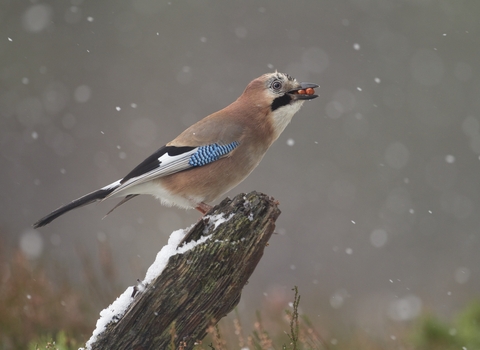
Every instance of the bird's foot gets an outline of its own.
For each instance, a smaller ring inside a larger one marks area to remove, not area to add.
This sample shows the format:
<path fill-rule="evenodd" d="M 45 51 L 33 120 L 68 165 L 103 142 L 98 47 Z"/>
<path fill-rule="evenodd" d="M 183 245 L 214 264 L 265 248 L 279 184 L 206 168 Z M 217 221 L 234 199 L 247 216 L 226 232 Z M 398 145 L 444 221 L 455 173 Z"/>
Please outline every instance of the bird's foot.
<path fill-rule="evenodd" d="M 212 207 L 212 206 L 203 202 L 201 202 L 194 208 L 199 211 L 204 215 L 213 208 Z"/>

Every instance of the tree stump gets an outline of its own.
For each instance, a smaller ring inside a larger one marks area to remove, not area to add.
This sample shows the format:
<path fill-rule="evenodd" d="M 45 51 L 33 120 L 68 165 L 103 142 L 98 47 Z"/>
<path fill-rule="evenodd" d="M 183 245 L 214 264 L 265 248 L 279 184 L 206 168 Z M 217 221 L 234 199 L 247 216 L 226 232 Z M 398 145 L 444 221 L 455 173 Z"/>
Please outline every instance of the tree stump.
<path fill-rule="evenodd" d="M 173 348 L 192 349 L 196 341 L 203 339 L 209 327 L 216 324 L 219 320 L 233 310 L 240 300 L 241 292 L 262 256 L 265 247 L 275 227 L 275 221 L 281 213 L 274 198 L 255 192 L 247 194 L 239 194 L 232 200 L 227 198 L 205 215 L 185 236 L 179 246 L 197 241 L 203 236 L 211 235 L 206 241 L 183 253 L 176 253 L 170 257 L 166 266 L 160 274 L 133 296 L 129 306 L 120 318 L 109 323 L 103 332 L 87 343 L 88 349 L 169 349 Z M 222 215 L 224 221 L 214 221 Z"/>

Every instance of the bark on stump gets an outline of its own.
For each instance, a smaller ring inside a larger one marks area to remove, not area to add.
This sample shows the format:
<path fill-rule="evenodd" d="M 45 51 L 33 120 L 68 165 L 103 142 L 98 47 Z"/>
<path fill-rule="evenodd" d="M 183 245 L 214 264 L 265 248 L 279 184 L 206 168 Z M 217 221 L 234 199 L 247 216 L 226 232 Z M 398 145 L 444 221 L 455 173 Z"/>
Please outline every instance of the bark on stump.
<path fill-rule="evenodd" d="M 200 220 L 187 234 L 184 242 L 196 241 L 203 236 L 212 234 L 210 239 L 183 254 L 178 254 L 171 257 L 162 273 L 147 286 L 144 291 L 138 293 L 121 319 L 114 323 L 110 323 L 91 345 L 91 349 L 170 349 L 173 343 L 176 350 L 182 345 L 184 349 L 191 349 L 197 340 L 203 339 L 209 328 L 234 309 L 240 300 L 241 292 L 262 256 L 265 247 L 275 227 L 275 221 L 280 213 L 275 200 L 261 193 L 238 194 L 233 200 L 227 198 L 209 212 L 207 216 L 221 214 L 230 219 L 216 228 L 205 219 Z"/>

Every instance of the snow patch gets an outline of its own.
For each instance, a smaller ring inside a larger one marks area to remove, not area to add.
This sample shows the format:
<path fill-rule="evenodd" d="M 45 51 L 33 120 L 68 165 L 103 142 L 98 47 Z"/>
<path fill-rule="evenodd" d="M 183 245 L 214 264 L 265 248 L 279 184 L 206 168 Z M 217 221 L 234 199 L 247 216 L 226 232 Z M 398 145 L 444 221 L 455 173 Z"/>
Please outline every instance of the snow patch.
<path fill-rule="evenodd" d="M 170 257 L 176 254 L 178 245 L 184 237 L 187 231 L 187 230 L 180 229 L 173 232 L 170 236 L 167 244 L 158 252 L 155 260 L 153 264 L 147 270 L 145 278 L 142 283 L 144 284 L 148 284 L 158 276 L 159 276 L 166 266 Z"/>
<path fill-rule="evenodd" d="M 221 214 L 211 215 L 209 215 L 204 218 L 208 218 L 210 221 L 209 220 L 210 225 L 214 224 L 214 230 L 216 230 L 219 225 L 230 220 L 234 215 L 234 213 L 232 213 L 226 218 L 225 218 L 223 213 L 219 213 Z"/>
<path fill-rule="evenodd" d="M 133 292 L 133 287 L 131 286 L 126 289 L 124 293 L 119 296 L 110 306 L 100 312 L 100 318 L 97 320 L 96 327 L 92 334 L 91 338 L 87 341 L 86 345 L 86 349 L 91 349 L 91 344 L 95 342 L 99 334 L 103 332 L 108 324 L 113 321 L 113 322 L 117 322 L 123 315 L 129 306 L 133 299 L 131 296 Z"/>

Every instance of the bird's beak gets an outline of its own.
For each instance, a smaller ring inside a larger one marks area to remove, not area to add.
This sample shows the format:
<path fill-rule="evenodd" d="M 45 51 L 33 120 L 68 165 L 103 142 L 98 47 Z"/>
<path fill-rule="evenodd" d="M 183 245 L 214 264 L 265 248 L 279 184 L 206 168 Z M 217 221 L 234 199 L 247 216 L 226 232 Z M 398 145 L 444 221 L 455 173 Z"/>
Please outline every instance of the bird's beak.
<path fill-rule="evenodd" d="M 294 99 L 299 100 L 309 100 L 318 97 L 315 93 L 314 87 L 315 88 L 319 87 L 319 85 L 312 83 L 302 82 L 298 88 L 291 90 L 288 92 Z"/>

